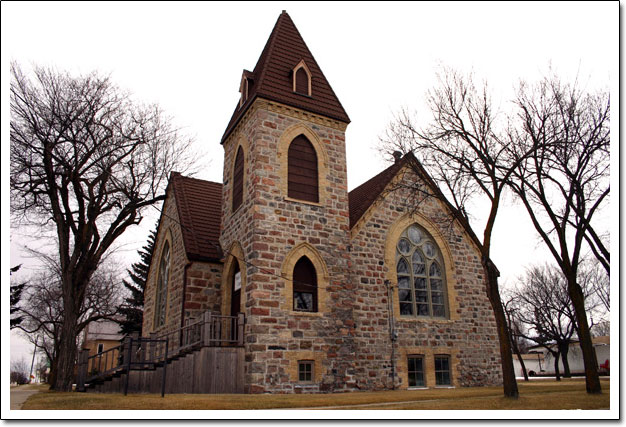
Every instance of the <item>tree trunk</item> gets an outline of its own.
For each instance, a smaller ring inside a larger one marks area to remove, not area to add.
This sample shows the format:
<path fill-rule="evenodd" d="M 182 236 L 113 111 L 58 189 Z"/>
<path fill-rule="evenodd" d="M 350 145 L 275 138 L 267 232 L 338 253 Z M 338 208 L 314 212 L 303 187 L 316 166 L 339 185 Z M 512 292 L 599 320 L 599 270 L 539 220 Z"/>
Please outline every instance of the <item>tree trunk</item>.
<path fill-rule="evenodd" d="M 561 378 L 559 368 L 559 364 L 560 352 L 556 352 L 556 353 L 553 352 L 552 354 L 554 358 L 554 365 L 555 371 L 556 381 L 561 381 Z"/>
<path fill-rule="evenodd" d="M 522 370 L 522 371 L 524 378 L 525 381 L 529 381 L 528 375 L 527 372 L 523 359 L 520 354 L 519 349 L 517 345 L 514 345 L 513 347 L 517 357 L 520 363 Z"/>
<path fill-rule="evenodd" d="M 569 364 L 568 358 L 569 342 L 564 342 L 566 343 L 559 343 L 559 349 L 564 371 L 563 373 L 563 377 L 566 378 L 571 378 L 571 374 Z"/>
<path fill-rule="evenodd" d="M 61 332 L 59 350 L 57 354 L 57 368 L 54 389 L 58 391 L 72 391 L 72 385 L 74 381 L 74 369 L 76 360 L 77 352 L 76 340 L 77 336 L 77 323 L 78 317 L 70 307 L 73 304 L 64 304 L 65 308 L 63 325 Z"/>
<path fill-rule="evenodd" d="M 483 257 L 482 262 L 487 275 L 487 294 L 494 312 L 500 346 L 500 352 L 502 368 L 504 396 L 512 398 L 518 398 L 519 394 L 513 364 L 511 345 L 511 339 L 505 315 L 500 298 L 498 287 L 498 273 L 496 268 L 487 257 Z"/>
<path fill-rule="evenodd" d="M 586 387 L 587 393 L 594 394 L 598 394 L 602 393 L 598 370 L 596 355 L 593 347 L 585 309 L 584 295 L 580 286 L 577 282 L 574 273 L 573 277 L 568 277 L 568 291 L 575 311 L 578 328 L 578 334 L 584 363 L 586 382 Z"/>
<path fill-rule="evenodd" d="M 56 356 L 50 363 L 50 370 L 47 383 L 50 385 L 50 390 L 54 390 L 56 386 L 57 370 L 57 363 L 58 359 Z M 55 354 L 58 354 L 58 350 L 57 353 Z"/>

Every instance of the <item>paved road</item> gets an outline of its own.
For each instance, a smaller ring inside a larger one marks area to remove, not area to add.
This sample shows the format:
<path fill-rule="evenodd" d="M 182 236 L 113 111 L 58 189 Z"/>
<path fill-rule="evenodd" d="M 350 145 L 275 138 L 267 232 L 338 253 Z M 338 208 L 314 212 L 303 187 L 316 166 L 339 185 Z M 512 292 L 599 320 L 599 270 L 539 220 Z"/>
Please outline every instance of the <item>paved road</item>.
<path fill-rule="evenodd" d="M 22 409 L 23 404 L 31 395 L 40 392 L 40 385 L 33 385 L 27 384 L 25 385 L 11 387 L 10 392 L 10 410 L 18 410 Z"/>

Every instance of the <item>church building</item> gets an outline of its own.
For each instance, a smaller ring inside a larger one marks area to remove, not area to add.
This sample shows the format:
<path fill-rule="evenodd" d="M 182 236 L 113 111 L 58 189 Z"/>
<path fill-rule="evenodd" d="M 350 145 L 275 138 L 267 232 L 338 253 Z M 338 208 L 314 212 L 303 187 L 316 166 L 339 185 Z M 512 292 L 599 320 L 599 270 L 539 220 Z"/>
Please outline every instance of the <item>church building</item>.
<path fill-rule="evenodd" d="M 501 385 L 499 346 L 494 317 L 486 292 L 478 240 L 468 225 L 456 219 L 452 206 L 444 200 L 428 197 L 416 204 L 397 183 L 401 180 L 416 180 L 436 190 L 425 172 L 417 175 L 408 163 L 418 163 L 413 155 L 397 156 L 395 163 L 349 193 L 347 179 L 345 130 L 351 121 L 289 15 L 282 11 L 253 71 L 243 70 L 239 87 L 240 97 L 221 140 L 224 151 L 223 183 L 210 182 L 172 173 L 167 189 L 145 292 L 143 335 L 172 332 L 206 313 L 243 318 L 241 339 L 244 389 L 247 393 L 289 393 Z"/>

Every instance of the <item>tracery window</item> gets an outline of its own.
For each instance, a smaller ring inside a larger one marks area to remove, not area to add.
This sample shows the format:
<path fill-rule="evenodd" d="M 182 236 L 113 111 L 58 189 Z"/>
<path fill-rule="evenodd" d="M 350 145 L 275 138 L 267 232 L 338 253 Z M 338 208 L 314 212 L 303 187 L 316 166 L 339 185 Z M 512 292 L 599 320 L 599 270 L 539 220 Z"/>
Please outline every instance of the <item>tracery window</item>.
<path fill-rule="evenodd" d="M 169 242 L 166 242 L 161 257 L 157 281 L 155 320 L 155 327 L 159 327 L 165 323 L 166 313 L 167 289 L 168 288 L 170 264 L 170 249 Z"/>
<path fill-rule="evenodd" d="M 413 224 L 402 233 L 396 247 L 396 265 L 400 314 L 404 316 L 423 316 L 439 318 L 445 318 L 449 315 L 446 301 L 446 282 L 441 252 L 430 235 L 420 226 Z"/>

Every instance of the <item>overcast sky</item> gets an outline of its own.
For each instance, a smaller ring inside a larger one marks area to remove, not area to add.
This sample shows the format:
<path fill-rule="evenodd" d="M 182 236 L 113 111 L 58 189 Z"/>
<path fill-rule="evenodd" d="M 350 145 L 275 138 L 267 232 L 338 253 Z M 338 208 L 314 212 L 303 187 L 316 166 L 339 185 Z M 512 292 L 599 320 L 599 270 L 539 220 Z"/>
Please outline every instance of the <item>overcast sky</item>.
<path fill-rule="evenodd" d="M 514 85 L 521 79 L 535 81 L 548 71 L 550 64 L 565 80 L 577 77 L 585 88 L 612 88 L 612 117 L 618 118 L 619 2 L 495 3 L 293 3 L 289 2 L 249 3 L 77 3 L 2 3 L 2 16 L 2 269 L 6 272 L 11 264 L 24 263 L 26 267 L 18 274 L 24 277 L 36 270 L 32 260 L 25 258 L 23 244 L 37 245 L 28 233 L 12 230 L 9 243 L 8 212 L 8 107 L 9 61 L 14 60 L 27 69 L 31 64 L 51 66 L 81 74 L 95 70 L 108 75 L 122 87 L 131 90 L 139 101 L 158 102 L 195 140 L 202 168 L 196 177 L 222 183 L 223 150 L 219 142 L 239 97 L 238 89 L 243 69 L 252 70 L 282 9 L 287 10 L 352 121 L 346 132 L 349 190 L 357 186 L 389 165 L 376 152 L 378 141 L 394 113 L 402 107 L 416 109 L 426 121 L 423 102 L 425 92 L 435 84 L 437 68 L 444 64 L 466 72 L 473 71 L 478 78 L 488 80 L 496 103 L 506 113 Z M 497 220 L 492 253 L 505 285 L 512 283 L 528 264 L 549 260 L 522 208 L 509 200 Z M 140 228 L 125 235 L 121 255 L 129 265 L 137 260 L 136 251 L 145 244 L 146 235 L 158 218 L 155 209 Z M 12 337 L 12 357 L 25 354 L 27 346 Z M 3 276 L 3 304 L 8 306 L 8 277 Z M 8 310 L 3 310 L 3 324 L 8 326 Z M 474 228 L 481 235 L 480 220 Z"/>

